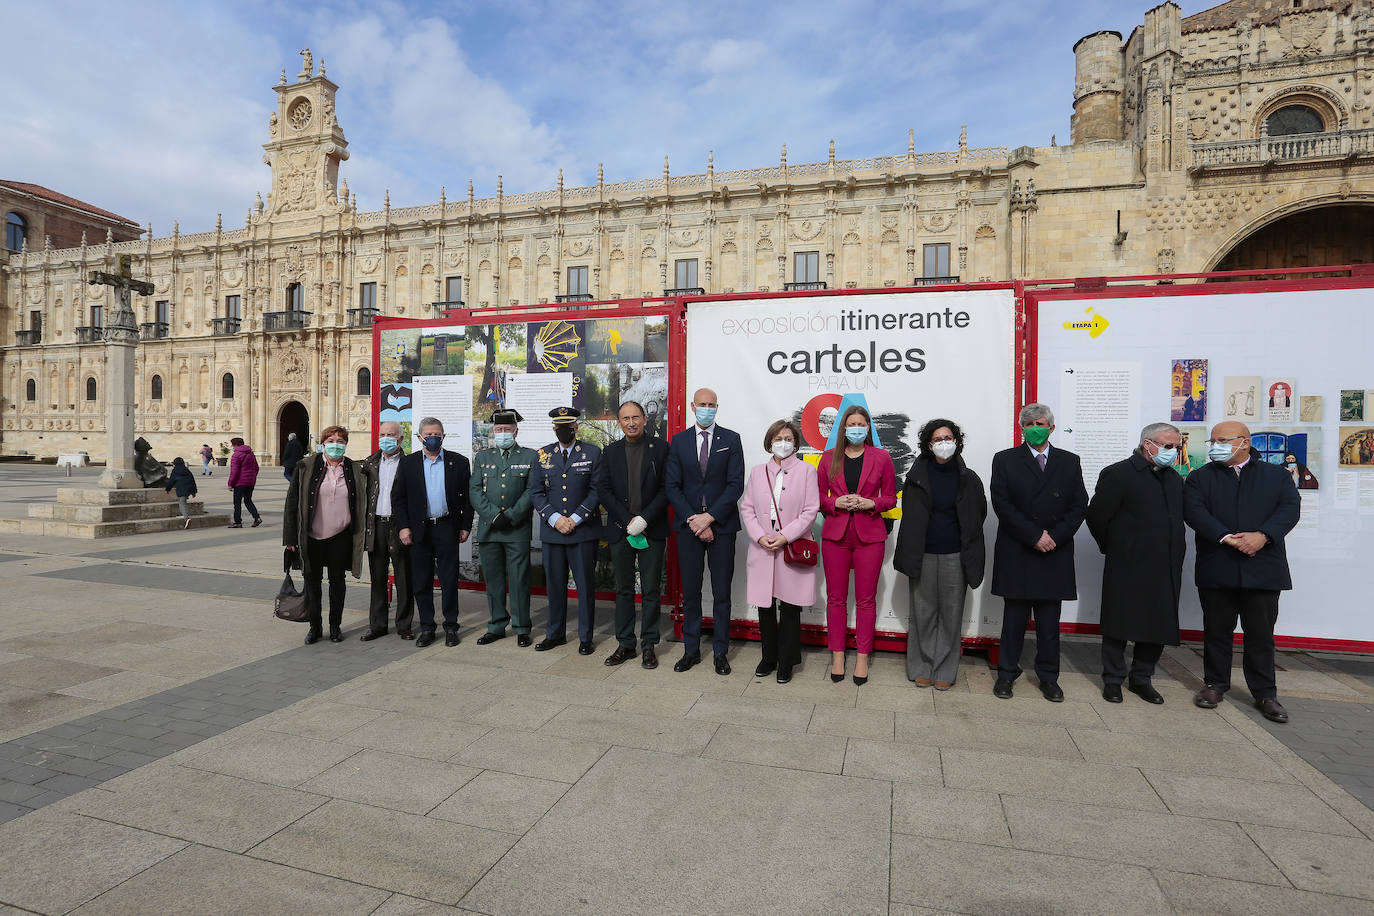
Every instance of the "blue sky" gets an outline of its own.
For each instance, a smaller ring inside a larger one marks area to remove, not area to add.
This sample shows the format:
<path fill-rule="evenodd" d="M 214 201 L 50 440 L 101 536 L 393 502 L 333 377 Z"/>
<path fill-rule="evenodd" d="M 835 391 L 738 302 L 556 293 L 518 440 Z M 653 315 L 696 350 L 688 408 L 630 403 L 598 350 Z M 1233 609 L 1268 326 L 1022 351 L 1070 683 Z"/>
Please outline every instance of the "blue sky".
<path fill-rule="evenodd" d="M 832 138 L 842 159 L 905 152 L 907 128 L 915 128 L 917 150 L 953 149 L 965 123 L 971 145 L 1048 145 L 1052 134 L 1067 143 L 1072 100 L 1073 43 L 1087 33 L 1110 28 L 1128 35 L 1154 0 L 910 0 L 904 3 L 729 2 L 645 3 L 604 0 L 478 2 L 162 3 L 123 0 L 119 3 L 16 3 L 5 6 L 7 73 L 26 75 L 12 84 L 0 133 L 0 177 L 43 184 L 153 226 L 154 235 L 209 230 L 221 211 L 227 228 L 240 227 L 256 193 L 271 186 L 261 155 L 278 73 L 300 71 L 299 49 L 308 45 L 340 88 L 337 111 L 352 152 L 342 171 L 363 210 L 380 208 L 385 188 L 394 207 L 433 202 L 444 184 L 451 199 L 463 196 L 470 177 L 479 196 L 493 194 L 498 172 L 508 193 L 554 187 L 559 166 L 569 186 L 593 182 L 601 161 L 608 181 L 657 176 L 668 154 L 674 173 L 703 172 L 709 148 L 719 170 L 774 164 L 785 142 L 791 163 L 824 159 Z M 1185 16 L 1216 4 L 1184 1 Z"/>

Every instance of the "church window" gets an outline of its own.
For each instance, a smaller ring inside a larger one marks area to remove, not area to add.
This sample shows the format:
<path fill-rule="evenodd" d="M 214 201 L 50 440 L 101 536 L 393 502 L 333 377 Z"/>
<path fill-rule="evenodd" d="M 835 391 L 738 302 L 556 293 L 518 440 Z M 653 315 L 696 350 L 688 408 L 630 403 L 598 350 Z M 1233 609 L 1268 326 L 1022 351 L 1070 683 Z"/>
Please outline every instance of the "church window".
<path fill-rule="evenodd" d="M 232 399 L 235 395 L 235 381 L 232 373 L 227 372 L 222 376 L 221 391 L 221 397 L 225 399 Z"/>
<path fill-rule="evenodd" d="M 363 397 L 370 397 L 371 393 L 371 373 L 369 368 L 363 367 L 358 370 L 356 378 L 356 396 Z"/>
<path fill-rule="evenodd" d="M 28 402 L 32 402 L 36 401 L 36 380 L 31 378 L 26 380 L 25 393 L 25 400 Z"/>
<path fill-rule="evenodd" d="M 163 397 L 163 381 L 161 376 L 156 374 L 152 376 L 150 384 L 150 396 L 152 400 L 161 400 Z"/>
<path fill-rule="evenodd" d="M 21 251 L 27 232 L 27 224 L 21 215 L 15 212 L 7 213 L 5 229 L 6 248 L 11 251 Z"/>
<path fill-rule="evenodd" d="M 89 377 L 86 381 L 86 391 L 85 396 L 87 401 L 96 401 L 98 392 L 97 381 L 94 377 Z"/>
<path fill-rule="evenodd" d="M 1266 118 L 1267 134 L 1272 137 L 1306 133 L 1323 132 L 1326 128 L 1323 118 L 1317 111 L 1307 105 L 1287 105 L 1275 111 Z"/>

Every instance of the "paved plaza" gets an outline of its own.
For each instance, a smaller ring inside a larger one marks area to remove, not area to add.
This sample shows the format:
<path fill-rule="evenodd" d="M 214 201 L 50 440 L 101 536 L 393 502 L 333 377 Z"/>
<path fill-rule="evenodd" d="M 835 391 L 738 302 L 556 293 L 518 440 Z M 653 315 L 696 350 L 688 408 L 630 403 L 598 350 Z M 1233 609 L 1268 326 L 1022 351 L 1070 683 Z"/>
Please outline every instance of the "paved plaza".
<path fill-rule="evenodd" d="M 866 686 L 830 683 L 825 652 L 810 650 L 791 685 L 753 677 L 758 645 L 735 642 L 730 678 L 702 666 L 676 675 L 679 643 L 661 646 L 659 669 L 608 668 L 610 605 L 602 603 L 596 654 L 519 649 L 513 638 L 479 648 L 486 610 L 479 593 L 463 593 L 461 646 L 418 649 L 392 635 L 365 645 L 366 582 L 350 582 L 342 644 L 300 645 L 305 628 L 272 619 L 285 480 L 266 467 L 256 497 L 267 523 L 259 529 L 208 529 L 99 541 L 0 536 L 0 913 L 581 914 L 648 913 L 1374 913 L 1374 659 L 1313 653 L 1280 653 L 1279 691 L 1294 720 L 1280 727 L 1258 718 L 1241 687 L 1214 712 L 1190 704 L 1201 667 L 1197 645 L 1168 650 L 1157 682 L 1166 706 L 1101 701 L 1095 639 L 1065 639 L 1064 704 L 1046 703 L 1026 677 L 1010 702 L 994 699 L 984 657 L 966 655 L 953 691 L 918 690 L 905 681 L 901 657 L 880 652 Z M 0 464 L 0 517 L 16 517 L 69 481 L 52 466 Z M 222 469 L 200 487 L 212 510 L 229 507 Z M 1291 594 L 1282 613 L 1301 614 L 1302 595 Z"/>

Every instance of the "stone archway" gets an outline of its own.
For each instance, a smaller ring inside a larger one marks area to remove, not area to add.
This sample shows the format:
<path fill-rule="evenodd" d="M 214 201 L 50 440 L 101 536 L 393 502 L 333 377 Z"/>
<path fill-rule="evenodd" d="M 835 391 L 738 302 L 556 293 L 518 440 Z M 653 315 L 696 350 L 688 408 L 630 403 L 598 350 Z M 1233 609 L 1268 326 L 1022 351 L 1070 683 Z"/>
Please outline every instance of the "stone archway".
<path fill-rule="evenodd" d="M 1255 228 L 1234 243 L 1209 270 L 1221 271 L 1240 270 L 1269 271 L 1296 268 L 1374 263 L 1374 204 L 1346 204 L 1318 206 L 1283 215 Z"/>
<path fill-rule="evenodd" d="M 307 408 L 297 401 L 287 401 L 280 409 L 278 416 L 278 446 L 276 454 L 279 460 L 284 451 L 289 434 L 294 432 L 302 443 L 308 449 L 310 438 L 309 414 Z"/>

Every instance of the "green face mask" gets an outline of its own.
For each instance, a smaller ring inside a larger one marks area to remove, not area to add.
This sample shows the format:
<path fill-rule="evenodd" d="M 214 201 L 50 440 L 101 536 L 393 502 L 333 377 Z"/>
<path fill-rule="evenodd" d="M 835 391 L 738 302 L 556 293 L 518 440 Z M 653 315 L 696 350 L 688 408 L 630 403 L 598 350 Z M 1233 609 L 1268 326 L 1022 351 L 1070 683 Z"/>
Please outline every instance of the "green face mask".
<path fill-rule="evenodd" d="M 648 544 L 647 538 L 642 535 L 627 535 L 626 541 L 633 548 L 641 550 L 647 548 Z"/>
<path fill-rule="evenodd" d="M 1022 428 L 1023 436 L 1026 442 L 1032 446 L 1038 448 L 1046 443 L 1050 437 L 1051 431 L 1049 427 L 1031 426 Z"/>
<path fill-rule="evenodd" d="M 326 456 L 336 460 L 344 456 L 346 449 L 346 444 L 342 443 L 329 443 L 324 445 L 323 450 Z"/>

